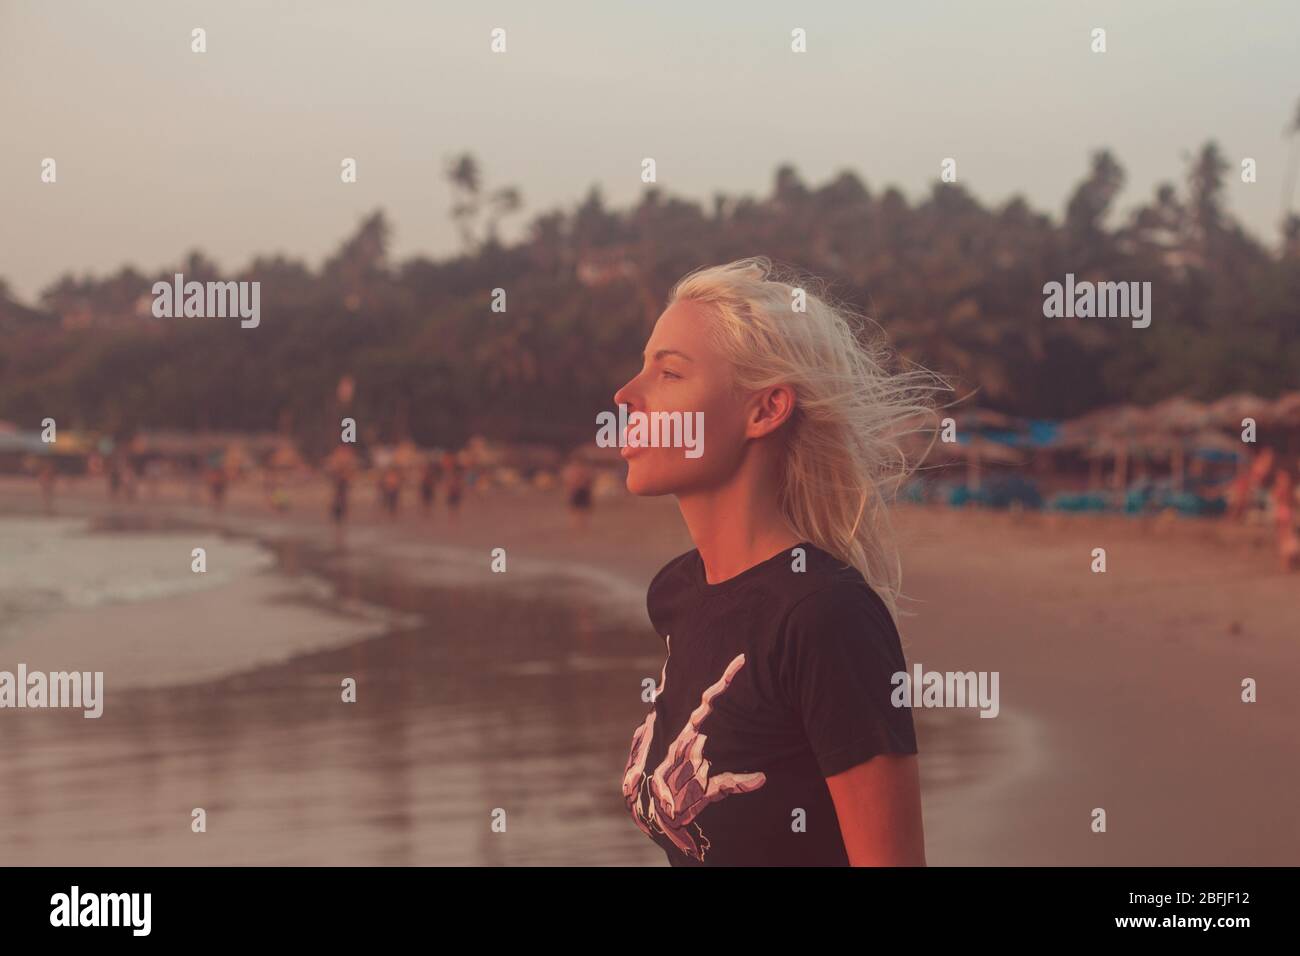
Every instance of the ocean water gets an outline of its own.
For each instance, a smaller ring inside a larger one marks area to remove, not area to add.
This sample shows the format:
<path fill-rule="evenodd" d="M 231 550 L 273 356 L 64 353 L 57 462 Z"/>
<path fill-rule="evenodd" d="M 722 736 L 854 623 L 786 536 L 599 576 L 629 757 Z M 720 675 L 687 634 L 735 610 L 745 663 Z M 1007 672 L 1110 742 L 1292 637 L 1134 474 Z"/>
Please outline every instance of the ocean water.
<path fill-rule="evenodd" d="M 197 541 L 194 532 L 146 530 L 111 534 L 98 532 L 89 520 L 72 518 L 31 518 L 19 516 L 0 516 L 0 643 L 31 615 L 67 609 L 88 609 L 113 604 L 141 603 L 188 592 L 217 588 L 275 565 L 274 555 L 250 541 L 223 540 L 216 546 L 205 538 L 211 566 L 206 574 L 192 572 L 190 554 Z"/>
<path fill-rule="evenodd" d="M 139 628 L 149 628 L 157 602 L 200 586 L 239 602 L 249 579 L 271 577 L 284 598 L 326 618 L 383 623 L 381 633 L 180 686 L 131 689 L 112 696 L 98 721 L 65 711 L 0 711 L 0 864 L 665 865 L 664 856 L 628 820 L 619 789 L 630 736 L 644 715 L 639 683 L 663 664 L 658 637 L 625 613 L 628 596 L 592 574 L 521 583 L 509 599 L 456 579 L 453 554 L 404 546 L 382 558 L 289 540 L 266 546 L 247 539 L 224 540 L 222 577 L 195 575 L 174 556 L 194 539 L 193 531 L 6 518 L 0 520 L 0 592 L 18 630 L 55 608 L 130 605 Z M 957 818 L 965 790 L 990 786 L 1005 761 L 975 713 L 917 712 L 928 825 Z M 345 678 L 357 681 L 357 703 L 340 701 Z M 263 627 L 257 607 L 244 607 L 249 628 Z M 194 810 L 206 813 L 207 832 L 192 831 Z M 504 812 L 506 832 L 491 829 Z"/>

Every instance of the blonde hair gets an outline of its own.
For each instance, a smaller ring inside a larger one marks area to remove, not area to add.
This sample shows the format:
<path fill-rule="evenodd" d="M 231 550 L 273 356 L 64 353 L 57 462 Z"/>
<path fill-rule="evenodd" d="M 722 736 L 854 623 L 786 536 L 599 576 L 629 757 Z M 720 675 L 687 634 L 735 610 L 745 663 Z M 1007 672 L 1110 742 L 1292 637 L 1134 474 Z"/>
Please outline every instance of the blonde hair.
<path fill-rule="evenodd" d="M 735 369 L 737 388 L 748 392 L 786 383 L 794 389 L 796 407 L 787 425 L 779 507 L 794 532 L 856 569 L 883 600 L 897 623 L 903 575 L 887 506 L 914 468 L 907 452 L 916 434 L 933 434 L 933 394 L 949 387 L 936 375 L 918 367 L 905 368 L 886 344 L 880 328 L 830 295 L 825 283 L 760 256 L 695 270 L 673 286 L 668 302 L 689 301 L 706 307 L 717 320 L 710 323 L 711 339 Z M 803 312 L 795 309 L 799 291 L 803 291 Z"/>

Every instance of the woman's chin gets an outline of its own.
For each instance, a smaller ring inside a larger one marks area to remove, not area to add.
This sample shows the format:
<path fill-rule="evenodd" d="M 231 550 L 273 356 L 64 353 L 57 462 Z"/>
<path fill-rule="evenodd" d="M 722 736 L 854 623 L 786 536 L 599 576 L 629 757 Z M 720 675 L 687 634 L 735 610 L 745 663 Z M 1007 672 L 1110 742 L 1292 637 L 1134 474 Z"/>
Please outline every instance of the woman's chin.
<path fill-rule="evenodd" d="M 627 473 L 626 486 L 629 493 L 639 496 L 657 496 L 672 493 L 673 489 L 668 481 L 658 480 L 653 476 L 642 473 L 634 466 L 630 466 Z"/>
<path fill-rule="evenodd" d="M 635 479 L 629 474 L 626 484 L 628 492 L 637 496 L 650 496 L 655 494 L 646 482 Z"/>

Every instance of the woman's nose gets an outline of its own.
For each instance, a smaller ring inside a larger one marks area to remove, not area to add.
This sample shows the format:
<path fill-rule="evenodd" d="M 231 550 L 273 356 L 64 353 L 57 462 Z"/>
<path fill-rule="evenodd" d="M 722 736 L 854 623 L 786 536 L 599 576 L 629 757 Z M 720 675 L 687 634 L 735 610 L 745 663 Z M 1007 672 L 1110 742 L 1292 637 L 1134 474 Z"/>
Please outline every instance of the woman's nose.
<path fill-rule="evenodd" d="M 621 405 L 626 404 L 632 407 L 633 403 L 633 386 L 636 379 L 634 378 L 626 383 L 615 392 L 613 398 L 616 405 Z"/>

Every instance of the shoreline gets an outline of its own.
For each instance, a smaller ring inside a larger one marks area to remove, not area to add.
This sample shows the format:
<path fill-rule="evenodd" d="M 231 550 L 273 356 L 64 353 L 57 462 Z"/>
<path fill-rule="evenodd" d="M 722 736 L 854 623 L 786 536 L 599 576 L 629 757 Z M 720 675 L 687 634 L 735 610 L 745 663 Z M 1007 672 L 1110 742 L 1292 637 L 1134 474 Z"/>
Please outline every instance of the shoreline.
<path fill-rule="evenodd" d="M 999 670 L 1006 719 L 978 720 L 978 713 L 917 714 L 924 775 L 932 779 L 924 802 L 931 864 L 1293 864 L 1300 856 L 1300 833 L 1285 793 L 1295 778 L 1297 703 L 1284 691 L 1300 679 L 1300 652 L 1293 637 L 1298 579 L 1271 570 L 1267 539 L 1251 529 L 1165 526 L 1141 519 L 901 511 L 898 519 L 913 617 L 903 619 L 907 661 L 930 670 Z M 400 578 L 409 587 L 489 586 L 501 580 L 488 569 L 491 547 L 507 547 L 513 597 L 582 597 L 588 615 L 620 623 L 646 645 L 645 659 L 654 664 L 654 637 L 644 616 L 644 585 L 663 562 L 691 547 L 670 500 L 598 499 L 587 534 L 572 532 L 559 495 L 533 492 L 469 497 L 456 525 L 437 512 L 433 521 L 388 522 L 358 499 L 359 517 L 336 564 L 381 590 Z M 147 512 L 285 547 L 292 539 L 330 555 L 334 544 L 324 508 L 271 515 L 248 493 L 217 517 L 181 499 L 113 506 L 89 496 L 59 502 L 86 514 Z M 40 507 L 34 489 L 19 495 L 0 484 L 0 515 Z M 1260 681 L 1261 703 L 1242 705 L 1235 688 L 1243 673 Z M 1111 564 L 1105 576 L 1087 572 L 1092 545 L 1106 546 Z M 1088 814 L 1106 807 L 1113 833 L 1092 834 Z M 546 672 L 541 660 L 514 665 L 520 678 Z M 970 752 L 947 762 L 939 758 L 955 741 Z"/>

